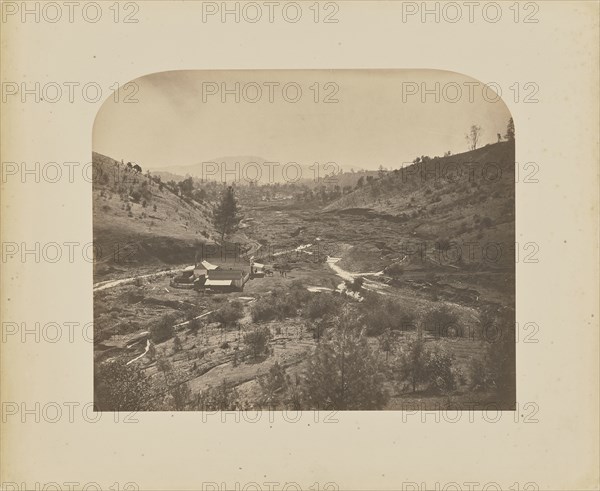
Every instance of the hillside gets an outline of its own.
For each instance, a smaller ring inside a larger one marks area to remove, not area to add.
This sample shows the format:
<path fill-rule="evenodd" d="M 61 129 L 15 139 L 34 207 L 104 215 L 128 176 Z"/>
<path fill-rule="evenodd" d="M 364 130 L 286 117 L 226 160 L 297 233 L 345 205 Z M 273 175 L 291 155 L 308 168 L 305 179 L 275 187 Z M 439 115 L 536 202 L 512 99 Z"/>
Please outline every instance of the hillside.
<path fill-rule="evenodd" d="M 514 142 L 500 142 L 473 151 L 446 157 L 437 157 L 386 173 L 379 179 L 375 178 L 325 207 L 324 212 L 339 215 L 350 215 L 361 219 L 376 218 L 388 221 L 394 236 L 403 239 L 394 245 L 386 241 L 397 252 L 415 251 L 415 247 L 420 246 L 431 259 L 463 268 L 469 265 L 487 269 L 499 269 L 514 268 L 515 216 L 515 199 Z M 404 270 L 409 265 L 405 262 L 415 262 L 416 254 L 410 254 L 403 264 Z"/>
<path fill-rule="evenodd" d="M 155 176 L 137 171 L 109 157 L 93 152 L 93 226 L 95 259 L 94 281 L 117 275 L 132 266 L 171 264 L 193 261 L 195 252 L 194 244 L 210 241 L 217 236 L 211 223 L 212 203 L 201 203 L 176 195 Z"/>

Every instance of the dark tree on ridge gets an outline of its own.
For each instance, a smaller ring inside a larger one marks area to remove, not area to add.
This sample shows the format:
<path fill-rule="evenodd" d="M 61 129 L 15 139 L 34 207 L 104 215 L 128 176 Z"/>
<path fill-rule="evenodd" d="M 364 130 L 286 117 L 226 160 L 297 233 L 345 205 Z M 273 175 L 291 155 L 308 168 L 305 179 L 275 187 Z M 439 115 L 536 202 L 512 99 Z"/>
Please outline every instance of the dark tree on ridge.
<path fill-rule="evenodd" d="M 221 200 L 215 211 L 214 217 L 215 221 L 215 225 L 221 233 L 221 243 L 224 239 L 224 236 L 232 231 L 237 223 L 237 203 L 234 194 L 234 190 L 232 186 L 229 186 L 223 193 Z"/>

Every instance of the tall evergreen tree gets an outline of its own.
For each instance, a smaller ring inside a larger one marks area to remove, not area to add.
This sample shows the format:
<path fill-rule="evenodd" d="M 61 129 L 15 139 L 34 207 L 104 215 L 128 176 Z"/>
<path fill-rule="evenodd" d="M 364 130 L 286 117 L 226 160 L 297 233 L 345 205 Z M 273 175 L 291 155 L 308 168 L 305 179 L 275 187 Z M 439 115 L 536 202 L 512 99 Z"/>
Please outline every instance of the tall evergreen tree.
<path fill-rule="evenodd" d="M 507 131 L 505 137 L 507 140 L 512 141 L 515 139 L 515 131 L 513 118 L 511 117 L 508 122 L 507 127 Z"/>
<path fill-rule="evenodd" d="M 343 313 L 335 322 L 336 328 L 328 338 L 320 342 L 308 362 L 304 380 L 306 398 L 314 409 L 358 410 L 381 409 L 387 401 L 387 394 L 383 386 L 382 368 L 377 358 L 368 346 L 366 336 L 354 327 L 349 313 Z"/>
<path fill-rule="evenodd" d="M 238 213 L 237 203 L 234 194 L 234 190 L 232 186 L 228 186 L 226 190 L 224 191 L 220 202 L 215 211 L 214 218 L 217 229 L 221 231 L 221 243 L 224 239 L 224 236 L 232 231 L 237 224 L 237 211 Z"/>

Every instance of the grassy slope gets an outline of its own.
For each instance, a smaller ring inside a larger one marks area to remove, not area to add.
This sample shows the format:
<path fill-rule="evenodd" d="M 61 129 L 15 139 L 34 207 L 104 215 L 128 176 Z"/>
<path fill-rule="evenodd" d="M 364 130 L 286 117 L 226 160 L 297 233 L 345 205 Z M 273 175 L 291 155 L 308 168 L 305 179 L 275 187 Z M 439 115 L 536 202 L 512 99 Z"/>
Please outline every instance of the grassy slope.
<path fill-rule="evenodd" d="M 158 184 L 146 175 L 127 170 L 126 166 L 110 158 L 93 152 L 94 179 L 93 184 L 93 227 L 96 256 L 94 282 L 132 266 L 169 264 L 194 261 L 194 243 L 208 241 L 217 236 L 211 222 L 212 205 L 183 200 L 164 186 L 161 191 Z M 133 199 L 138 193 L 142 195 L 137 202 Z"/>
<path fill-rule="evenodd" d="M 404 239 L 424 244 L 429 251 L 439 242 L 446 239 L 455 243 L 463 252 L 464 260 L 471 250 L 475 257 L 469 261 L 487 269 L 506 269 L 514 267 L 515 215 L 514 166 L 514 143 L 502 142 L 454 156 L 432 159 L 427 165 L 427 175 L 422 174 L 423 166 L 416 165 L 387 173 L 383 179 L 377 179 L 328 205 L 324 211 L 367 217 L 383 217 L 391 222 L 394 235 Z M 486 249 L 485 256 L 482 250 L 492 243 L 501 243 L 502 252 L 499 260 L 493 260 L 492 248 Z M 462 169 L 461 175 L 456 175 L 457 165 Z"/>

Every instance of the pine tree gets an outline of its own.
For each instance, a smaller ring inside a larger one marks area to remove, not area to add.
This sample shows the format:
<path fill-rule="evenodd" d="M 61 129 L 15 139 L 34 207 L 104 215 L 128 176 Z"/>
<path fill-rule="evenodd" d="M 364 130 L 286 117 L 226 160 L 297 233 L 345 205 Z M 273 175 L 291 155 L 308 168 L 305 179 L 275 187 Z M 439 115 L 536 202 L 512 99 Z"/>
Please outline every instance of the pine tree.
<path fill-rule="evenodd" d="M 393 348 L 393 338 L 390 330 L 388 327 L 379 338 L 379 343 L 380 349 L 386 353 L 386 362 L 388 361 L 390 352 L 392 352 Z"/>
<path fill-rule="evenodd" d="M 272 409 L 277 407 L 278 404 L 282 399 L 285 394 L 287 387 L 287 379 L 285 369 L 276 361 L 266 374 L 258 378 L 258 380 L 261 390 L 261 405 Z"/>
<path fill-rule="evenodd" d="M 154 343 L 150 341 L 149 344 L 148 352 L 147 353 L 150 360 L 153 361 L 156 359 L 157 354 L 156 349 Z"/>
<path fill-rule="evenodd" d="M 513 118 L 511 117 L 508 122 L 507 127 L 507 131 L 505 137 L 508 141 L 514 141 L 515 137 L 515 131 Z"/>
<path fill-rule="evenodd" d="M 173 350 L 174 352 L 178 352 L 181 351 L 182 347 L 182 343 L 179 337 L 176 335 L 173 340 Z"/>
<path fill-rule="evenodd" d="M 399 361 L 400 377 L 410 382 L 412 386 L 412 391 L 415 392 L 418 386 L 423 382 L 427 381 L 426 364 L 427 366 L 427 354 L 425 350 L 425 344 L 422 335 L 420 334 L 412 336 L 407 339 L 400 356 Z"/>
<path fill-rule="evenodd" d="M 230 233 L 234 228 L 237 222 L 236 218 L 238 210 L 233 187 L 229 186 L 224 192 L 222 196 L 221 201 L 214 213 L 215 225 L 221 232 L 221 242 L 223 242 L 225 234 Z"/>
<path fill-rule="evenodd" d="M 387 394 L 383 386 L 382 368 L 368 345 L 366 336 L 352 325 L 352 315 L 344 311 L 336 321 L 336 327 L 330 337 L 321 341 L 308 361 L 304 379 L 304 388 L 307 400 L 313 407 L 318 409 L 355 410 L 381 409 L 387 401 Z"/>

